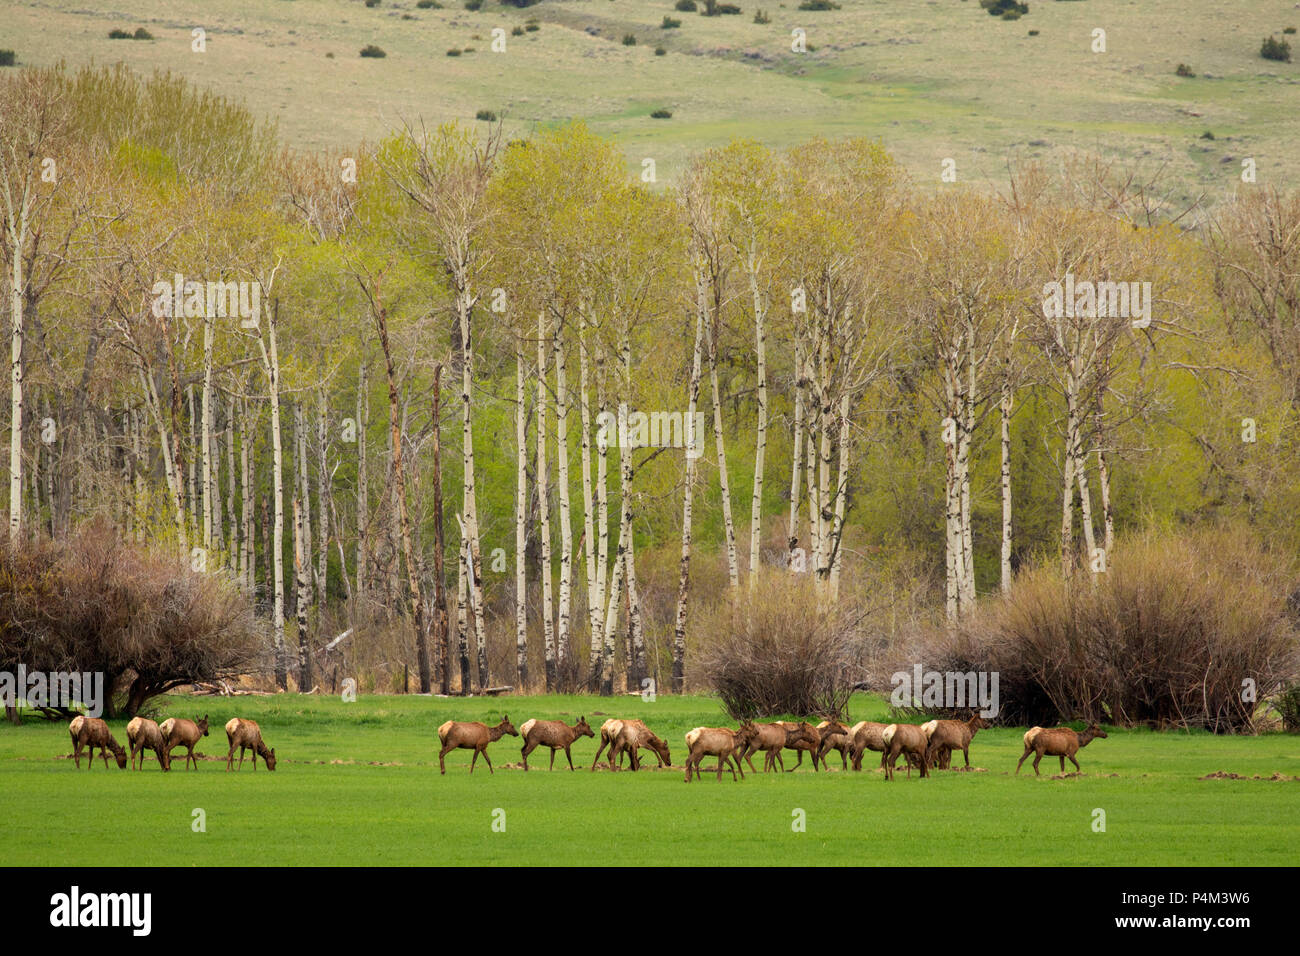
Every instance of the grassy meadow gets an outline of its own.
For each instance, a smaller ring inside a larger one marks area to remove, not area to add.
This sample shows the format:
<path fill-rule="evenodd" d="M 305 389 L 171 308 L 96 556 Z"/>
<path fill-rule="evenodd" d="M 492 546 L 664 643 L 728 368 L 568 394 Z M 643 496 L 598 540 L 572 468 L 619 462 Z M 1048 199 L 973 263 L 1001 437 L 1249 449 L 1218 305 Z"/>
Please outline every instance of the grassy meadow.
<path fill-rule="evenodd" d="M 417 7 L 415 0 L 385 0 L 371 8 L 356 0 L 235 0 L 217 6 L 186 0 L 158 5 L 128 0 L 98 12 L 75 0 L 6 5 L 0 48 L 14 48 L 20 65 L 126 62 L 140 71 L 168 70 L 246 103 L 256 115 L 276 119 L 290 146 L 336 150 L 383 136 L 404 120 L 473 120 L 480 109 L 498 114 L 513 137 L 577 117 L 623 146 L 633 169 L 654 157 L 660 182 L 670 181 L 690 153 L 745 136 L 779 148 L 817 136 L 877 136 L 918 180 L 937 183 L 943 158 L 955 159 L 959 180 L 1003 183 L 1008 157 L 1049 157 L 1063 149 L 1086 148 L 1151 171 L 1163 167 L 1176 196 L 1217 198 L 1233 190 L 1243 156 L 1256 159 L 1261 183 L 1296 179 L 1300 158 L 1291 147 L 1300 132 L 1300 116 L 1294 109 L 1300 65 L 1260 59 L 1262 39 L 1300 23 L 1290 0 L 1260 0 L 1226 9 L 1206 0 L 1037 2 L 1025 17 L 1009 23 L 987 15 L 974 1 L 842 0 L 838 11 L 802 12 L 796 3 L 741 3 L 741 15 L 710 17 L 674 10 L 672 0 L 549 0 L 521 10 L 489 0 L 475 13 L 450 0 L 439 9 Z M 153 40 L 110 40 L 109 30 L 143 27 Z M 792 30 L 805 30 L 809 51 L 791 52 Z M 206 52 L 191 51 L 191 29 L 206 30 Z M 491 52 L 493 28 L 506 30 L 506 51 Z M 1093 29 L 1106 30 L 1106 52 L 1092 52 Z M 359 57 L 369 43 L 381 47 L 384 58 Z M 658 108 L 672 111 L 669 120 L 650 117 Z M 1174 75 L 1184 62 L 1196 76 Z M 760 8 L 771 22 L 753 22 Z"/>
<path fill-rule="evenodd" d="M 903 775 L 888 785 L 868 754 L 862 773 L 843 772 L 834 753 L 830 772 L 761 773 L 683 785 L 684 732 L 696 725 L 726 723 L 715 700 L 704 697 L 615 698 L 567 697 L 444 699 L 414 696 L 363 696 L 353 704 L 330 697 L 169 698 L 167 715 L 211 717 L 212 734 L 202 742 L 199 770 L 160 772 L 151 758 L 143 771 L 74 768 L 66 726 L 38 721 L 0 728 L 0 836 L 8 865 L 685 865 L 1133 865 L 1292 865 L 1300 851 L 1300 780 L 1198 779 L 1219 770 L 1250 777 L 1300 776 L 1300 737 L 1276 734 L 1252 737 L 1114 730 L 1079 752 L 1083 775 L 1059 778 L 1055 758 L 1043 758 L 1043 777 L 1011 776 L 1022 749 L 1020 729 L 981 730 L 971 747 L 974 772 L 939 772 L 929 781 Z M 469 775 L 470 751 L 449 754 L 445 777 L 438 772 L 436 727 L 448 718 L 498 721 L 504 709 L 517 727 L 530 717 L 589 720 L 596 732 L 606 716 L 640 717 L 669 742 L 674 769 L 590 773 L 599 737 L 574 744 L 575 774 L 559 753 L 555 772 L 547 772 L 549 750 L 535 750 L 524 774 L 515 736 L 489 746 L 495 775 L 482 763 Z M 280 762 L 276 770 L 226 774 L 224 722 L 234 715 L 256 718 Z M 885 717 L 886 702 L 862 694 L 851 709 L 854 720 Z M 1093 832 L 1096 809 L 1105 810 L 1105 832 Z M 193 830 L 195 808 L 206 817 L 206 833 Z M 125 721 L 111 721 L 114 734 L 125 745 Z M 805 811 L 806 832 L 795 832 L 796 809 Z"/>

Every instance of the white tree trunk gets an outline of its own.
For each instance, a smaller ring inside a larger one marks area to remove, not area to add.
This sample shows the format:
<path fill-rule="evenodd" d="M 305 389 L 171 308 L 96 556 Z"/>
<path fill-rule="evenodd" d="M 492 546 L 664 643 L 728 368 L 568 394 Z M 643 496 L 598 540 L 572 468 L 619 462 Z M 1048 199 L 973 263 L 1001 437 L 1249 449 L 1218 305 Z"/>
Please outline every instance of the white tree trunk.
<path fill-rule="evenodd" d="M 722 415 L 717 367 L 717 330 L 710 324 L 708 344 L 708 353 L 715 438 L 717 453 L 724 522 L 725 546 L 728 563 L 729 583 L 733 591 L 738 587 L 738 565 L 735 530 L 732 514 Z"/>
<path fill-rule="evenodd" d="M 761 514 L 768 411 L 764 301 L 757 282 L 755 267 L 751 265 L 750 272 L 751 293 L 753 302 L 756 345 L 757 413 L 755 464 L 751 510 L 750 535 L 749 587 L 751 593 L 758 579 L 758 570 L 761 563 Z"/>
<path fill-rule="evenodd" d="M 673 646 L 672 691 L 680 695 L 684 689 L 685 638 L 689 589 L 689 576 L 692 548 L 693 493 L 696 477 L 696 462 L 705 437 L 695 433 L 696 409 L 700 390 L 704 325 L 707 313 L 706 290 L 703 273 L 697 273 L 697 317 L 686 421 L 686 453 L 683 501 L 682 540 Z"/>
<path fill-rule="evenodd" d="M 1001 575 L 1001 589 L 1004 594 L 1010 591 L 1012 579 L 1012 567 L 1011 563 L 1013 526 L 1011 474 L 1011 436 L 1010 425 L 1013 408 L 1013 392 L 1009 375 L 1003 378 L 1000 404 L 1001 426 L 1001 480 L 1002 526 L 1000 563 Z"/>
<path fill-rule="evenodd" d="M 562 685 L 567 684 L 570 665 L 570 635 L 572 595 L 572 561 L 573 547 L 569 489 L 568 436 L 568 405 L 563 322 L 556 327 L 554 342 L 556 371 L 557 451 L 557 478 L 561 544 L 558 618 L 556 640 L 557 671 Z"/>
<path fill-rule="evenodd" d="M 527 581 L 526 576 L 527 466 L 526 378 L 523 335 L 521 331 L 516 337 L 516 440 L 517 444 L 515 516 L 515 605 L 517 682 L 521 692 L 527 692 Z"/>
<path fill-rule="evenodd" d="M 547 370 L 547 343 L 548 335 L 545 310 L 539 311 L 538 332 L 537 472 L 541 553 L 541 568 L 543 599 L 543 622 L 546 688 L 549 693 L 556 690 L 557 668 L 553 611 L 550 528 L 549 523 L 549 488 L 547 446 L 547 392 L 546 388 Z"/>

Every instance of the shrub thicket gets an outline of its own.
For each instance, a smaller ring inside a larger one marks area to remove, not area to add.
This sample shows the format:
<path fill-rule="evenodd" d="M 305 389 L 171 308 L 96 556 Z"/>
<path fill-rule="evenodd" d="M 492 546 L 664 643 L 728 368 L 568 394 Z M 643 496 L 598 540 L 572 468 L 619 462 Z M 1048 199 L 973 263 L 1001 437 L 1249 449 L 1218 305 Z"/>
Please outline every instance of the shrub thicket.
<path fill-rule="evenodd" d="M 197 572 L 171 552 L 122 542 L 111 528 L 97 524 L 85 526 L 66 539 L 23 541 L 16 549 L 0 548 L 0 652 L 0 669 L 14 672 L 21 663 L 30 671 L 99 672 L 104 675 L 105 711 L 111 717 L 122 711 L 131 717 L 151 698 L 183 684 L 264 672 L 271 664 L 265 628 L 255 619 L 250 602 L 225 575 Z"/>
<path fill-rule="evenodd" d="M 1295 589 L 1295 570 L 1290 561 L 1261 547 L 1248 533 L 1232 529 L 1202 529 L 1176 536 L 1149 534 L 1118 543 L 1104 574 L 1076 576 L 1067 587 L 1054 564 L 1021 574 L 1007 596 L 989 601 L 953 631 L 935 627 L 891 655 L 892 669 L 908 671 L 919 661 L 925 670 L 998 672 L 1001 724 L 1048 725 L 1062 719 L 1100 720 L 1121 725 L 1200 727 L 1217 732 L 1252 731 L 1260 704 L 1298 676 L 1296 616 L 1286 597 Z"/>
<path fill-rule="evenodd" d="M 860 612 L 844 603 L 820 614 L 809 576 L 776 572 L 765 576 L 762 585 L 740 599 L 735 607 L 725 600 L 704 615 L 698 629 L 712 638 L 701 650 L 698 667 L 704 682 L 717 693 L 728 713 L 736 720 L 782 715 L 837 717 L 843 713 L 855 686 L 865 675 L 859 665 L 863 643 Z"/>

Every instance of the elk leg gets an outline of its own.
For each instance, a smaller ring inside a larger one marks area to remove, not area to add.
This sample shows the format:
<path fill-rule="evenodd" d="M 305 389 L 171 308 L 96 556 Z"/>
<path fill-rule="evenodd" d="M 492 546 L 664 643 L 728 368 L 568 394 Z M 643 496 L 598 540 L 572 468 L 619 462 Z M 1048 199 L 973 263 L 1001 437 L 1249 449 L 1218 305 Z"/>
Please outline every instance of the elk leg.
<path fill-rule="evenodd" d="M 1035 750 L 1035 759 L 1033 765 L 1035 772 L 1036 776 L 1040 776 L 1039 768 L 1039 764 L 1043 755 Z"/>
<path fill-rule="evenodd" d="M 229 749 L 227 761 L 227 770 L 229 773 L 232 769 L 233 758 L 235 750 L 235 746 L 232 741 Z"/>
<path fill-rule="evenodd" d="M 1060 773 L 1064 773 L 1065 756 L 1061 755 L 1063 756 L 1059 756 L 1060 769 Z"/>
<path fill-rule="evenodd" d="M 1077 772 L 1081 770 L 1080 766 L 1074 756 L 1070 754 L 1069 758 L 1075 767 Z"/>
<path fill-rule="evenodd" d="M 475 747 L 471 763 L 470 773 L 472 774 L 478 756 L 480 752 L 479 748 Z"/>
<path fill-rule="evenodd" d="M 1024 752 L 1017 765 L 1015 773 L 1018 774 L 1024 761 L 1029 755 L 1032 749 L 1027 746 Z"/>
<path fill-rule="evenodd" d="M 594 772 L 596 765 L 599 761 L 601 754 L 605 749 L 607 742 L 603 734 L 602 736 L 601 742 L 591 768 Z"/>
<path fill-rule="evenodd" d="M 792 772 L 798 768 L 801 765 L 803 752 L 802 750 L 796 750 L 797 756 L 796 765 L 785 772 Z M 782 759 L 781 764 L 782 770 L 785 771 Z M 778 758 L 779 760 L 779 753 Z"/>
<path fill-rule="evenodd" d="M 494 770 L 491 764 L 490 759 L 486 751 L 486 743 L 481 752 L 484 757 L 485 761 L 489 767 L 490 774 L 494 774 Z"/>
<path fill-rule="evenodd" d="M 550 765 L 549 769 L 553 771 L 553 767 L 557 747 L 552 746 L 550 749 Z"/>
<path fill-rule="evenodd" d="M 528 741 L 521 748 L 521 754 L 523 759 L 524 767 L 526 771 L 529 769 L 527 759 L 528 756 L 536 746 L 536 742 Z"/>
<path fill-rule="evenodd" d="M 440 751 L 439 756 L 440 771 L 445 776 L 445 756 L 452 748 L 444 745 Z M 242 753 L 241 755 L 241 767 L 242 765 Z"/>
<path fill-rule="evenodd" d="M 963 749 L 963 753 L 965 761 L 965 765 L 968 769 L 970 766 L 969 757 L 968 746 Z"/>

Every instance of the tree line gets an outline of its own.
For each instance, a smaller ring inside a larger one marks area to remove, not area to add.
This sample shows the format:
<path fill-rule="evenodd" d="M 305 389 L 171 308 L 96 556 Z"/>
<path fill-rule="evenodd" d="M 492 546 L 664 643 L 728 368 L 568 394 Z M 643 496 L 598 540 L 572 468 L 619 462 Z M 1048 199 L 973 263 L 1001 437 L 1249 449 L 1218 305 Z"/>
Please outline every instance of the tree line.
<path fill-rule="evenodd" d="M 1300 197 L 1252 184 L 1190 209 L 1169 209 L 1159 179 L 1085 155 L 1011 167 L 1002 191 L 913 183 L 878 141 L 815 140 L 782 150 L 745 140 L 700 152 L 664 186 L 631 172 L 620 148 L 575 122 L 506 142 L 499 126 L 405 124 L 380 142 L 311 155 L 290 149 L 243 107 L 165 74 L 144 77 L 119 68 L 19 70 L 0 83 L 0 238 L 10 356 L 8 540 L 65 536 L 90 517 L 110 522 L 125 539 L 178 548 L 198 571 L 226 576 L 269 621 L 278 684 L 314 687 L 330 625 L 344 622 L 360 639 L 382 619 L 402 631 L 421 691 L 516 687 L 641 689 L 646 678 L 683 688 L 697 605 L 718 598 L 742 607 L 769 573 L 805 573 L 818 610 L 865 599 L 881 574 L 921 589 L 919 607 L 957 625 L 985 593 L 1010 590 L 1021 564 L 1055 562 L 1067 580 L 1105 572 L 1118 528 L 1228 517 L 1292 541 L 1294 411 L 1300 396 Z M 720 594 L 692 587 L 716 563 Z"/>

